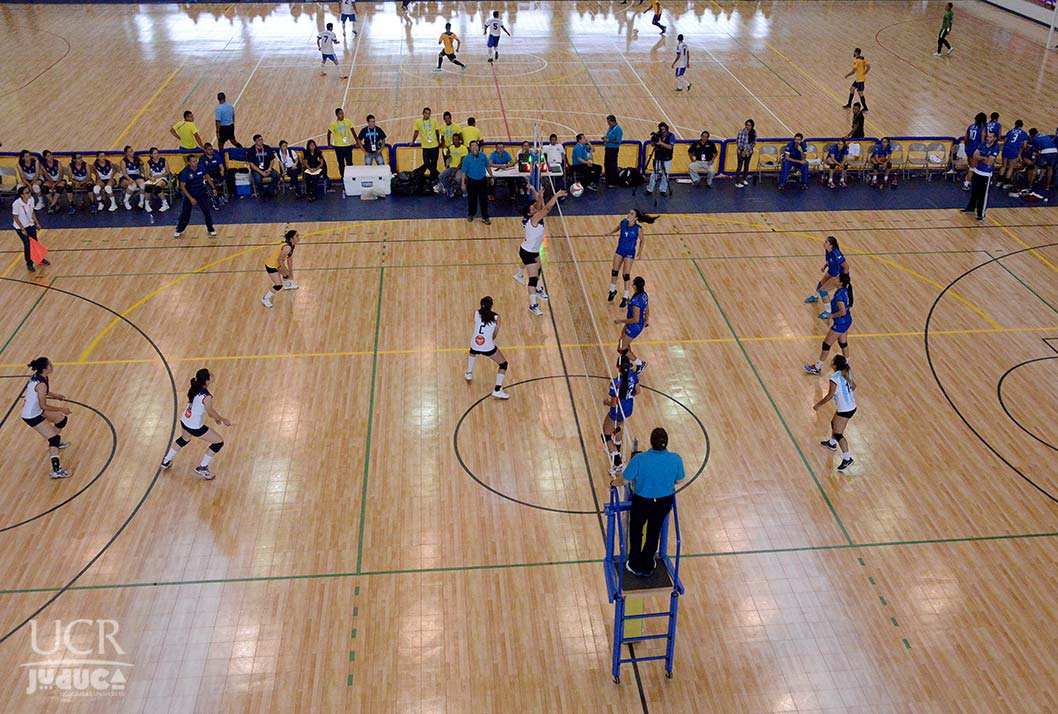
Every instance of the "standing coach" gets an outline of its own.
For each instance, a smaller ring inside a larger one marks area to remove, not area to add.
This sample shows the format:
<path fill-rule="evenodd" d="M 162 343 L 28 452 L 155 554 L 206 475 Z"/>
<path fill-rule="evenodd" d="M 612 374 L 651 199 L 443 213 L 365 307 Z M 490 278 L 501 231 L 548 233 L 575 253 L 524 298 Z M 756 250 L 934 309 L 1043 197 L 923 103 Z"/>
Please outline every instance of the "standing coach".
<path fill-rule="evenodd" d="M 197 206 L 203 214 L 204 220 L 210 236 L 215 238 L 216 234 L 213 223 L 209 197 L 205 189 L 205 184 L 209 183 L 210 187 L 216 190 L 206 169 L 200 166 L 198 154 L 194 154 L 188 157 L 187 165 L 179 174 L 179 180 L 180 190 L 183 196 L 183 200 L 177 226 L 173 236 L 178 239 L 186 229 L 189 223 L 193 206 Z"/>

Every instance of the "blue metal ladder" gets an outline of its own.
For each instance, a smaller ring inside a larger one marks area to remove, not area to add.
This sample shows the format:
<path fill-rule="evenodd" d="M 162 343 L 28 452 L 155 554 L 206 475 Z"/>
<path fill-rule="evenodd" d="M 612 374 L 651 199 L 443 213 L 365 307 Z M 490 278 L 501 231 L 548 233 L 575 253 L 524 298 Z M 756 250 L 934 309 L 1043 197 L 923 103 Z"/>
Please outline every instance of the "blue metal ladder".
<path fill-rule="evenodd" d="M 623 500 L 616 487 L 611 487 L 610 500 L 605 506 L 607 522 L 606 555 L 603 565 L 609 600 L 615 607 L 612 659 L 613 683 L 620 683 L 620 665 L 638 662 L 665 660 L 665 677 L 672 678 L 679 597 L 686 592 L 679 577 L 681 542 L 677 505 L 674 498 L 671 512 L 663 524 L 660 537 L 658 561 L 664 565 L 668 574 L 672 588 L 667 611 L 626 615 L 625 565 L 628 555 L 627 515 L 631 505 L 631 492 L 627 489 Z M 651 618 L 667 618 L 667 631 L 663 634 L 625 637 L 625 620 L 645 620 Z M 667 640 L 665 655 L 635 656 L 633 648 L 629 647 L 629 657 L 621 658 L 622 645 L 661 639 Z M 668 555 L 669 521 L 673 524 L 676 544 L 674 555 Z"/>

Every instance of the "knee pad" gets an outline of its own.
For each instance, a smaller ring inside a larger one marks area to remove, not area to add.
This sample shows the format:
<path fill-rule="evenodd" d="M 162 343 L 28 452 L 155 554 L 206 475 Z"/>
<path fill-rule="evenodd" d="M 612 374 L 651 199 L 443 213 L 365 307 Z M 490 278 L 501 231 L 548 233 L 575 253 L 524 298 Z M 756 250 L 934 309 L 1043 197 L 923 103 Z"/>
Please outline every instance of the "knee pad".
<path fill-rule="evenodd" d="M 532 277 L 528 278 L 528 285 L 535 288 L 538 284 L 538 277 Z"/>
<path fill-rule="evenodd" d="M 97 195 L 98 196 L 101 192 L 102 188 L 98 185 L 93 186 L 93 193 Z"/>
<path fill-rule="evenodd" d="M 48 443 L 50 447 L 57 448 L 61 445 L 61 436 L 56 435 L 48 438 Z"/>
<path fill-rule="evenodd" d="M 612 434 L 604 434 L 604 441 L 608 443 L 612 442 Z"/>
<path fill-rule="evenodd" d="M 831 350 L 831 345 L 824 341 L 821 348 L 824 353 L 829 352 L 830 348 Z"/>
<path fill-rule="evenodd" d="M 36 194 L 41 194 L 42 190 L 40 185 L 33 185 L 32 188 L 32 192 Z"/>
<path fill-rule="evenodd" d="M 620 348 L 616 351 L 618 351 L 619 355 L 624 356 L 630 351 L 630 348 L 624 348 L 622 349 Z"/>
<path fill-rule="evenodd" d="M 838 342 L 839 346 L 842 350 L 846 350 L 848 346 L 848 342 Z"/>
<path fill-rule="evenodd" d="M 499 368 L 500 371 L 504 371 L 507 370 L 509 364 L 507 361 L 503 361 L 505 362 L 500 363 Z"/>
<path fill-rule="evenodd" d="M 618 275 L 618 270 L 611 270 L 611 276 L 612 278 L 616 278 Z"/>
<path fill-rule="evenodd" d="M 278 285 L 273 285 L 273 292 L 277 292 L 281 291 L 283 286 L 280 284 L 276 284 Z"/>
<path fill-rule="evenodd" d="M 222 449 L 224 445 L 223 441 L 213 444 L 208 447 L 211 452 L 218 453 Z"/>
<path fill-rule="evenodd" d="M 622 275 L 624 281 L 627 282 L 630 280 L 630 274 L 626 274 L 628 273 Z"/>
<path fill-rule="evenodd" d="M 61 420 L 55 424 L 56 428 L 61 429 L 65 427 L 68 423 L 68 417 L 64 416 L 62 420 Z"/>
<path fill-rule="evenodd" d="M 181 436 L 177 438 L 175 442 L 177 446 L 182 447 L 186 446 L 189 442 Z"/>
<path fill-rule="evenodd" d="M 842 438 L 843 440 L 843 435 L 844 434 L 836 432 L 832 434 L 832 439 L 837 442 L 839 442 Z"/>
<path fill-rule="evenodd" d="M 107 195 L 112 195 L 113 193 L 113 187 L 108 184 L 104 188 L 105 193 L 109 194 Z"/>

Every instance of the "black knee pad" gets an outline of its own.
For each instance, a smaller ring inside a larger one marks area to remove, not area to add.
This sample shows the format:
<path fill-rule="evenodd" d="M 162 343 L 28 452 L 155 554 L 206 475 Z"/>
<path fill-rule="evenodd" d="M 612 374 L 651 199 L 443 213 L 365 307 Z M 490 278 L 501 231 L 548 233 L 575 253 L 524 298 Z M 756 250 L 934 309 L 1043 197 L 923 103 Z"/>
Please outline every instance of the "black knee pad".
<path fill-rule="evenodd" d="M 65 427 L 68 423 L 68 417 L 64 416 L 62 420 L 61 420 L 55 424 L 56 428 L 61 429 Z"/>
<path fill-rule="evenodd" d="M 181 436 L 177 438 L 175 442 L 177 446 L 182 448 L 182 447 L 186 446 L 189 442 Z"/>
<path fill-rule="evenodd" d="M 528 285 L 535 288 L 537 286 L 538 282 L 538 277 L 530 277 L 528 280 Z"/>
<path fill-rule="evenodd" d="M 283 286 L 280 284 L 276 285 L 273 285 L 273 292 L 277 292 L 281 291 Z"/>
<path fill-rule="evenodd" d="M 832 435 L 832 439 L 836 442 L 837 442 L 844 438 L 842 433 L 833 433 Z"/>
<path fill-rule="evenodd" d="M 500 363 L 499 368 L 500 371 L 504 371 L 508 369 L 509 364 L 507 361 L 503 361 L 505 362 Z"/>
<path fill-rule="evenodd" d="M 623 274 L 623 279 L 626 283 L 627 282 L 630 280 L 630 274 Z"/>
<path fill-rule="evenodd" d="M 839 346 L 842 350 L 846 350 L 848 346 L 848 342 L 839 342 Z"/>
<path fill-rule="evenodd" d="M 56 435 L 48 438 L 48 443 L 50 447 L 57 448 L 61 445 L 61 435 Z"/>
<path fill-rule="evenodd" d="M 208 447 L 211 452 L 218 453 L 222 449 L 224 445 L 223 441 L 213 444 Z"/>
<path fill-rule="evenodd" d="M 618 274 L 618 270 L 612 270 L 611 272 L 611 276 L 614 278 L 616 278 Z"/>
<path fill-rule="evenodd" d="M 623 349 L 619 349 L 617 350 L 619 354 L 619 355 L 623 356 L 627 355 L 630 350 L 630 348 L 625 348 Z"/>
<path fill-rule="evenodd" d="M 824 341 L 821 348 L 824 353 L 829 352 L 830 348 L 831 350 L 831 345 Z"/>
<path fill-rule="evenodd" d="M 604 441 L 608 443 L 612 442 L 612 434 L 604 434 Z"/>

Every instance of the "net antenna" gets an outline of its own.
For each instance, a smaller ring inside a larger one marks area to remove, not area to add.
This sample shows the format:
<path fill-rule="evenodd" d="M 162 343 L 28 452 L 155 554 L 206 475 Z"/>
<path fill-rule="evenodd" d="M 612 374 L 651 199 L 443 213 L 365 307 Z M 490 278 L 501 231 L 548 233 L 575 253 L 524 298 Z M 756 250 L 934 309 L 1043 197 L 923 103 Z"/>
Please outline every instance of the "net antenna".
<path fill-rule="evenodd" d="M 601 426 L 608 415 L 608 410 L 600 411 L 601 400 L 597 398 L 598 382 L 591 377 L 605 376 L 608 397 L 610 387 L 620 375 L 613 370 L 619 358 L 607 352 L 607 347 L 600 330 L 600 320 L 595 311 L 566 218 L 559 202 L 555 206 L 564 239 L 564 244 L 577 277 L 575 286 L 579 288 L 579 296 L 571 293 L 567 298 L 579 342 L 578 349 L 583 375 L 570 375 L 571 380 L 580 376 L 592 398 L 593 412 L 596 417 L 596 424 Z M 621 414 L 622 419 L 619 451 L 620 466 L 616 466 L 604 436 L 600 433 L 598 443 L 602 446 L 611 474 L 620 471 L 627 462 L 629 448 L 638 442 L 631 430 L 619 396 L 615 407 Z M 540 134 L 539 125 L 534 125 L 534 151 L 537 157 L 530 174 L 530 183 L 538 190 L 542 190 L 544 183 L 553 195 L 556 191 L 552 174 L 547 166 L 547 157 L 543 155 L 539 141 Z M 603 319 L 602 325 L 612 324 L 610 320 Z"/>

